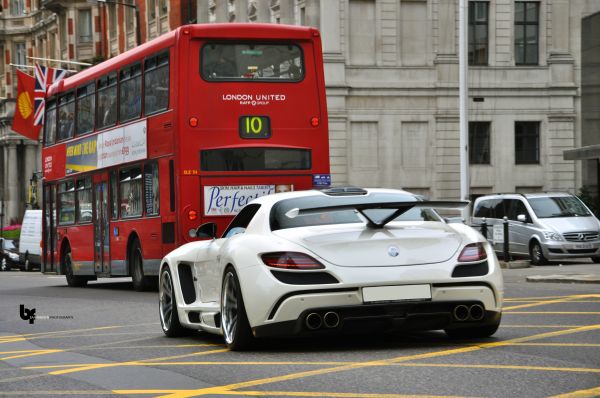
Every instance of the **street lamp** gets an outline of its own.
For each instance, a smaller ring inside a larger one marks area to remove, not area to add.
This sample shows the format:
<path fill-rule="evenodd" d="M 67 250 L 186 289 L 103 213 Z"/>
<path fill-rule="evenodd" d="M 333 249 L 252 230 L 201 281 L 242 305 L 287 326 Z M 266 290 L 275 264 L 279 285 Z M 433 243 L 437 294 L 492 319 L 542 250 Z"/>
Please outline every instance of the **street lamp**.
<path fill-rule="evenodd" d="M 93 0 L 94 2 L 107 4 L 111 4 L 120 5 L 133 8 L 134 12 L 136 27 L 136 39 L 137 45 L 141 45 L 141 37 L 140 24 L 139 9 L 136 3 L 132 4 L 126 3 L 121 1 L 111 0 Z"/>

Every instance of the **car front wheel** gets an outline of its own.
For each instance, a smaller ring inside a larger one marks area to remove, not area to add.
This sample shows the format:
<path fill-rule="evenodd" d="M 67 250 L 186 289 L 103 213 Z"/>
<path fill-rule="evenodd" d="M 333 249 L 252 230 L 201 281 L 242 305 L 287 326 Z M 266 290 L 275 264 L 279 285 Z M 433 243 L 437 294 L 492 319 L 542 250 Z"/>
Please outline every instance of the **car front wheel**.
<path fill-rule="evenodd" d="M 177 306 L 171 273 L 168 267 L 165 267 L 162 272 L 160 277 L 159 294 L 159 311 L 161 326 L 165 334 L 169 337 L 175 337 L 183 334 L 184 330 L 179 321 L 177 310 Z"/>
<path fill-rule="evenodd" d="M 547 263 L 547 259 L 544 257 L 542 249 L 540 243 L 536 241 L 535 241 L 531 244 L 530 249 L 530 259 L 532 264 L 535 265 L 542 265 Z"/>
<path fill-rule="evenodd" d="M 228 348 L 232 350 L 242 350 L 250 346 L 253 338 L 251 334 L 250 328 L 246 313 L 242 295 L 238 278 L 233 267 L 227 267 L 223 278 L 221 296 L 221 326 L 223 335 Z"/>

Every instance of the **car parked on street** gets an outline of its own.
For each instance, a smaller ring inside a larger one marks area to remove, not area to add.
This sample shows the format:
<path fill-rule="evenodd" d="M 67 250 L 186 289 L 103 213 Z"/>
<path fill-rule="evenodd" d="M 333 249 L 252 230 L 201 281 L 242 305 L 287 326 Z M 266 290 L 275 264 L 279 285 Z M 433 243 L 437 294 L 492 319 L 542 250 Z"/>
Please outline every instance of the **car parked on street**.
<path fill-rule="evenodd" d="M 19 268 L 19 258 L 18 249 L 15 245 L 13 240 L 5 239 L 0 237 L 0 271 L 7 271 L 13 268 Z"/>
<path fill-rule="evenodd" d="M 159 310 L 161 326 L 167 336 L 178 336 L 186 327 L 223 335 L 227 346 L 233 350 L 246 348 L 255 338 L 276 336 L 311 335 L 346 332 L 426 330 L 443 329 L 451 337 L 487 337 L 495 333 L 500 323 L 503 292 L 503 282 L 498 262 L 490 245 L 480 233 L 461 223 L 446 223 L 432 208 L 464 208 L 469 202 L 427 201 L 406 191 L 383 189 L 338 188 L 322 191 L 302 191 L 274 194 L 258 198 L 246 205 L 232 221 L 220 239 L 216 237 L 215 223 L 202 224 L 195 232 L 196 237 L 210 239 L 186 244 L 168 254 L 161 262 L 159 288 Z"/>
<path fill-rule="evenodd" d="M 545 264 L 549 260 L 589 257 L 596 263 L 600 263 L 600 222 L 578 198 L 568 193 L 542 193 L 520 194 L 505 194 L 487 195 L 477 198 L 474 203 L 471 222 L 473 226 L 480 226 L 484 219 L 488 227 L 488 238 L 492 239 L 494 226 L 501 225 L 505 216 L 508 218 L 509 254 L 513 256 L 529 256 L 531 263 L 535 265 Z M 499 252 L 503 251 L 503 244 L 495 241 L 494 249 Z"/>

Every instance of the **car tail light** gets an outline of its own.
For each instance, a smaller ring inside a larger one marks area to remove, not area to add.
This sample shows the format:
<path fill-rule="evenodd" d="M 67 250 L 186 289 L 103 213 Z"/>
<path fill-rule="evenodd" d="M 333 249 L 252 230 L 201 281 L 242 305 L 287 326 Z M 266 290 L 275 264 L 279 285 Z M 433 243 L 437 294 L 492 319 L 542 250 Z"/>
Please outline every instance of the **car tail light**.
<path fill-rule="evenodd" d="M 262 259 L 265 264 L 270 267 L 286 269 L 297 269 L 302 270 L 317 269 L 321 269 L 325 268 L 324 265 L 319 262 L 315 259 L 305 254 L 296 252 L 274 252 L 272 253 L 266 253 L 261 256 Z"/>
<path fill-rule="evenodd" d="M 487 255 L 482 243 L 473 243 L 465 246 L 462 251 L 458 259 L 459 262 L 471 262 L 483 260 L 487 258 Z"/>

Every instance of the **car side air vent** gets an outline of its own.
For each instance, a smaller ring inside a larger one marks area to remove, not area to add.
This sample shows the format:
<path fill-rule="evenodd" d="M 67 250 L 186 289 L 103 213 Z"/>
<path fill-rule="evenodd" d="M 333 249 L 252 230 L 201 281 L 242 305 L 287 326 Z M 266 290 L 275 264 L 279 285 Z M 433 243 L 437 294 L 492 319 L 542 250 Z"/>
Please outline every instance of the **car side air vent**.
<path fill-rule="evenodd" d="M 365 195 L 369 192 L 363 188 L 353 187 L 336 187 L 334 188 L 329 188 L 322 191 L 324 194 L 331 196 L 346 196 L 361 195 Z"/>

